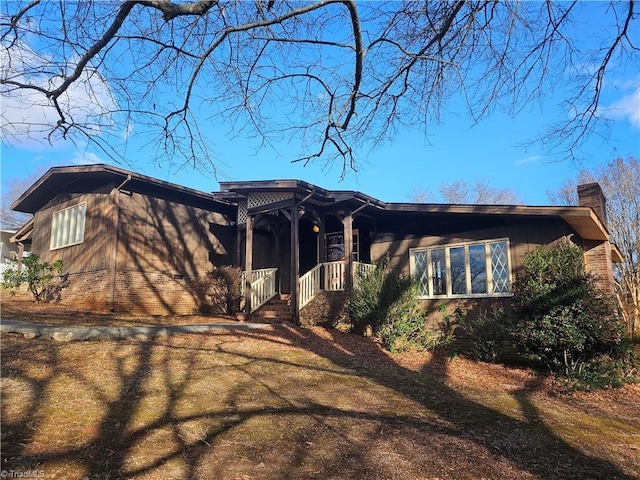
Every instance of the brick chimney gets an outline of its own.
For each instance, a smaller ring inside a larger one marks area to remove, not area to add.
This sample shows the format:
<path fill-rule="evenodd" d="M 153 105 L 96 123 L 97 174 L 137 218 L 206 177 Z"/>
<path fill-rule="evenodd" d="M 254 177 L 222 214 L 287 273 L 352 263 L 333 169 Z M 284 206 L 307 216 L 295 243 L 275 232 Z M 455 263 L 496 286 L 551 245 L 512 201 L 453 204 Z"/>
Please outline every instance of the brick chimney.
<path fill-rule="evenodd" d="M 607 228 L 606 204 L 606 200 L 599 184 L 597 183 L 580 184 L 577 188 L 579 206 L 590 207 L 593 209 L 603 225 Z"/>
<path fill-rule="evenodd" d="M 586 270 L 596 276 L 598 287 L 603 291 L 610 294 L 614 294 L 614 283 L 612 263 L 611 245 L 609 241 L 604 241 L 584 240 L 585 255 L 584 253 Z M 605 228 L 608 228 L 606 209 L 606 200 L 599 183 L 589 183 L 577 186 L 579 206 L 586 207 L 590 207 L 595 213 Z"/>

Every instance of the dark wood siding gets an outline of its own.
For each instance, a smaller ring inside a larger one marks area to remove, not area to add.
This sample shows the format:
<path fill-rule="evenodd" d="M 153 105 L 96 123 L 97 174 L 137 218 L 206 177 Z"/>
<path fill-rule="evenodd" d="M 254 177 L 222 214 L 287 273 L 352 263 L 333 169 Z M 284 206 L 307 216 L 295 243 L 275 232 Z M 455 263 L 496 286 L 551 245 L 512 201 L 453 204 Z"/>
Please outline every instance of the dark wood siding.
<path fill-rule="evenodd" d="M 522 257 L 525 252 L 538 246 L 553 243 L 563 236 L 574 233 L 564 221 L 555 218 L 503 219 L 500 223 L 489 217 L 486 222 L 489 226 L 483 228 L 481 221 L 470 221 L 465 224 L 458 221 L 434 220 L 434 225 L 430 226 L 427 218 L 421 226 L 416 225 L 416 232 L 409 232 L 406 227 L 402 228 L 399 223 L 393 222 L 399 231 L 385 231 L 379 228 L 372 236 L 371 254 L 374 264 L 389 255 L 391 264 L 404 273 L 409 274 L 409 250 L 413 248 L 437 246 L 499 238 L 508 238 L 510 243 L 511 268 L 515 277 L 522 266 Z M 573 240 L 580 242 L 580 238 L 576 236 Z M 443 228 L 441 234 L 437 227 Z M 384 228 L 385 224 L 380 225 Z"/>
<path fill-rule="evenodd" d="M 410 274 L 409 259 L 409 252 L 411 248 L 427 247 L 501 238 L 509 238 L 511 271 L 514 280 L 522 268 L 522 258 L 525 252 L 542 245 L 552 244 L 567 235 L 575 233 L 562 219 L 544 217 L 524 219 L 518 218 L 504 219 L 500 222 L 489 217 L 486 221 L 487 226 L 483 227 L 483 221 L 472 221 L 462 223 L 455 219 L 451 220 L 441 219 L 435 220 L 431 226 L 426 223 L 415 229 L 423 234 L 417 234 L 399 226 L 397 232 L 380 229 L 373 233 L 372 260 L 377 263 L 386 255 L 390 255 L 390 263 L 397 271 L 406 274 Z M 421 302 L 428 314 L 428 323 L 431 328 L 437 328 L 442 320 L 442 313 L 438 311 L 442 303 L 446 304 L 448 314 L 452 314 L 456 307 L 460 307 L 473 317 L 481 312 L 489 312 L 495 308 L 510 309 L 510 297 L 504 298 L 463 298 L 422 300 Z M 577 244 L 582 241 L 577 235 L 573 239 Z M 380 226 L 384 227 L 385 223 L 381 222 Z M 437 232 L 442 228 L 442 233 Z"/>
<path fill-rule="evenodd" d="M 233 251 L 232 231 L 227 217 L 219 213 L 188 205 L 137 193 L 126 193 L 122 192 L 119 199 L 120 204 L 118 265 L 117 270 L 122 271 L 162 272 L 193 277 L 205 274 L 216 266 L 231 264 Z"/>
<path fill-rule="evenodd" d="M 111 195 L 107 193 L 91 193 L 87 194 L 61 195 L 56 197 L 43 209 L 34 214 L 34 225 L 32 243 L 32 252 L 39 254 L 43 261 L 54 261 L 59 259 L 63 261 L 65 273 L 89 272 L 109 268 L 111 259 L 109 253 L 112 249 L 112 224 L 114 216 L 114 207 Z M 84 240 L 81 244 L 50 250 L 52 219 L 55 212 L 84 202 L 87 204 L 86 209 Z"/>

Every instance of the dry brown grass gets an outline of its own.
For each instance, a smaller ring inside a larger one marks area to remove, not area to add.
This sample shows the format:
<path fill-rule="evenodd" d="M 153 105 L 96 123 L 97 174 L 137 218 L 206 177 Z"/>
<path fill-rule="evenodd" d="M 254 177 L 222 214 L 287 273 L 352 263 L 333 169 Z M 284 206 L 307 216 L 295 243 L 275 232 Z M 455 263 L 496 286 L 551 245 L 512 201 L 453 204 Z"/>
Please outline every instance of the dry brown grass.
<path fill-rule="evenodd" d="M 2 334 L 2 470 L 19 472 L 39 470 L 48 478 L 225 479 L 335 478 L 468 479 L 488 478 L 521 479 L 596 479 L 640 478 L 640 386 L 634 385 L 593 394 L 559 395 L 551 381 L 527 371 L 422 353 L 388 354 L 372 340 L 333 330 L 276 326 L 264 330 L 161 337 L 151 341 L 112 341 L 59 343 L 42 339 L 28 340 L 16 335 Z"/>
<path fill-rule="evenodd" d="M 99 313 L 81 310 L 71 307 L 54 303 L 35 304 L 30 294 L 20 293 L 10 297 L 6 291 L 0 290 L 2 298 L 2 318 L 25 322 L 53 325 L 78 326 L 135 326 L 158 325 L 194 325 L 237 322 L 236 316 L 226 315 L 215 315 L 197 314 L 174 317 L 166 316 L 142 316 L 123 314 Z"/>

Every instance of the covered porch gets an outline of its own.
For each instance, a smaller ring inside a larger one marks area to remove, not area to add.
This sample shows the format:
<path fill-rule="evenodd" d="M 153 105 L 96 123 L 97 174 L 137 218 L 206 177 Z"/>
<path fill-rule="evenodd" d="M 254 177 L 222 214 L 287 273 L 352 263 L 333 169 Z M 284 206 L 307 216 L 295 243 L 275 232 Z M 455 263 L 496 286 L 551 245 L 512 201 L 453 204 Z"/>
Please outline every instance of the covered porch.
<path fill-rule="evenodd" d="M 243 270 L 243 293 L 246 313 L 253 313 L 277 294 L 288 295 L 293 322 L 299 323 L 299 313 L 321 290 L 336 291 L 347 290 L 372 268 L 370 235 L 373 225 L 373 218 L 366 214 L 379 201 L 355 192 L 330 192 L 298 180 L 279 181 L 221 182 L 221 192 L 216 195 L 238 204 L 236 253 L 236 262 Z"/>

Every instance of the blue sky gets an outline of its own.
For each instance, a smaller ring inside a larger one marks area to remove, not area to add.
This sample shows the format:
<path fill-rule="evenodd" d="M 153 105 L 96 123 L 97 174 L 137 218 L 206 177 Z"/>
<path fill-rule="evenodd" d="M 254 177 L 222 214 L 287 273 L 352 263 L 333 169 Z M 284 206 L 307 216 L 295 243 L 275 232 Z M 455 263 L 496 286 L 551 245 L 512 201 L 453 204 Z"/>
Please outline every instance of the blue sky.
<path fill-rule="evenodd" d="M 581 162 L 561 161 L 545 155 L 541 146 L 525 149 L 521 145 L 547 126 L 544 113 L 528 113 L 513 118 L 496 113 L 474 127 L 468 118 L 452 116 L 433 128 L 427 140 L 420 128 L 400 132 L 394 141 L 379 147 L 361 161 L 359 171 L 350 173 L 341 181 L 341 166 L 328 167 L 324 165 L 291 163 L 298 153 L 279 146 L 279 153 L 267 148 L 256 153 L 252 140 L 240 138 L 224 142 L 216 142 L 224 163 L 219 180 L 253 180 L 283 178 L 301 179 L 329 189 L 354 189 L 385 201 L 408 201 L 415 189 L 436 190 L 440 184 L 458 179 L 473 181 L 480 178 L 489 179 L 494 186 L 512 187 L 526 204 L 537 205 L 548 203 L 546 192 L 557 188 L 564 180 L 573 176 L 581 167 L 592 167 L 609 161 L 617 156 L 640 155 L 640 126 L 628 120 L 616 121 L 612 128 L 610 140 L 606 142 L 599 138 L 590 139 L 583 147 L 585 154 Z M 89 147 L 60 142 L 48 148 L 34 144 L 19 148 L 2 145 L 2 183 L 24 176 L 33 171 L 53 166 L 89 163 L 113 163 Z M 219 188 L 215 179 L 188 168 L 177 171 L 156 166 L 153 157 L 131 146 L 129 158 L 138 172 L 200 190 L 213 191 Z M 552 102 L 547 108 L 554 110 Z"/>
<path fill-rule="evenodd" d="M 524 203 L 532 205 L 548 204 L 546 192 L 555 189 L 565 180 L 575 175 L 580 168 L 590 168 L 608 162 L 618 156 L 640 156 L 640 65 L 630 70 L 608 78 L 603 92 L 602 106 L 609 109 L 610 130 L 597 132 L 606 138 L 593 134 L 583 145 L 576 161 L 558 161 L 562 157 L 552 155 L 539 143 L 526 149 L 521 145 L 536 138 L 547 130 L 551 124 L 568 116 L 559 107 L 567 92 L 558 91 L 512 117 L 497 111 L 474 126 L 468 115 L 451 104 L 439 124 L 429 126 L 429 137 L 425 138 L 422 127 L 400 129 L 393 141 L 358 156 L 359 170 L 341 179 L 341 165 L 329 166 L 315 162 L 305 166 L 290 161 L 304 154 L 284 143 L 276 145 L 277 151 L 269 147 L 259 149 L 256 139 L 238 133 L 232 139 L 225 130 L 209 126 L 207 130 L 220 161 L 221 171 L 217 180 L 253 180 L 283 178 L 301 179 L 329 189 L 344 189 L 357 190 L 385 201 L 408 202 L 415 190 L 436 191 L 442 183 L 460 179 L 472 182 L 478 179 L 488 179 L 493 186 L 513 188 Z M 24 140 L 10 146 L 3 141 L 0 154 L 2 185 L 51 166 L 114 162 L 90 146 L 60 140 L 51 145 Z M 189 168 L 177 170 L 156 165 L 152 150 L 133 128 L 129 137 L 126 156 L 131 165 L 119 165 L 144 174 L 204 191 L 214 191 L 219 188 L 216 179 Z M 3 109 L 16 108 L 11 99 L 3 98 Z"/>

